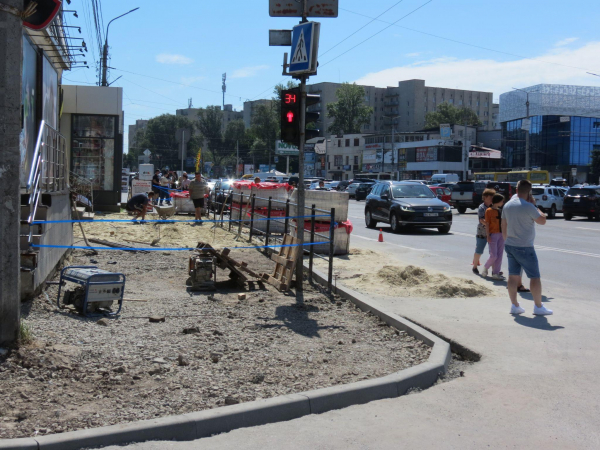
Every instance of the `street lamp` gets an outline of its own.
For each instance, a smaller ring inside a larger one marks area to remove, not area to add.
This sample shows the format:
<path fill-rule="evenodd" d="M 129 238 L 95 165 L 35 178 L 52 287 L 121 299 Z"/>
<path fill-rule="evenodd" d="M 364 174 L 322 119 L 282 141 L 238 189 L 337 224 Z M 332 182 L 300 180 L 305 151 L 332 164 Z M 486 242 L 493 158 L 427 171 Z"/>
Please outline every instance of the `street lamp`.
<path fill-rule="evenodd" d="M 103 50 L 102 65 L 102 77 L 101 86 L 108 86 L 107 77 L 107 70 L 108 48 L 108 35 L 110 24 L 114 21 L 118 19 L 139 9 L 139 7 L 137 7 L 121 15 L 114 18 L 108 23 L 105 37 L 105 41 Z"/>
<path fill-rule="evenodd" d="M 526 130 L 526 147 L 525 152 L 526 160 L 525 162 L 526 170 L 529 170 L 530 164 L 530 130 L 531 124 L 529 114 L 529 108 L 530 104 L 529 99 L 529 92 L 522 89 L 512 87 L 514 89 L 526 93 L 527 97 L 526 102 L 526 113 L 528 122 L 528 126 Z"/>

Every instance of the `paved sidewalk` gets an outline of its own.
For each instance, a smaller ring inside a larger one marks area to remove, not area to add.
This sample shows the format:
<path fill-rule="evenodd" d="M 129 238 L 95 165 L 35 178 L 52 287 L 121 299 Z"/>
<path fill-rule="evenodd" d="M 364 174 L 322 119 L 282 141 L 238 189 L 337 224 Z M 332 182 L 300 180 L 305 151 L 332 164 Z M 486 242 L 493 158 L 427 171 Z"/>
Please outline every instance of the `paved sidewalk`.
<path fill-rule="evenodd" d="M 600 372 L 600 306 L 594 301 L 549 299 L 547 306 L 555 309 L 555 315 L 545 318 L 532 316 L 533 301 L 521 301 L 527 313 L 517 319 L 508 314 L 510 304 L 507 298 L 492 299 L 398 299 L 378 302 L 393 311 L 457 341 L 482 355 L 481 361 L 468 370 L 463 378 L 439 385 L 421 393 L 390 400 L 384 400 L 287 422 L 240 430 L 198 441 L 177 443 L 169 442 L 134 444 L 124 448 L 149 450 L 228 449 L 256 449 L 275 448 L 298 449 L 398 449 L 458 448 L 463 449 L 500 448 L 600 448 L 600 390 L 597 384 Z"/>

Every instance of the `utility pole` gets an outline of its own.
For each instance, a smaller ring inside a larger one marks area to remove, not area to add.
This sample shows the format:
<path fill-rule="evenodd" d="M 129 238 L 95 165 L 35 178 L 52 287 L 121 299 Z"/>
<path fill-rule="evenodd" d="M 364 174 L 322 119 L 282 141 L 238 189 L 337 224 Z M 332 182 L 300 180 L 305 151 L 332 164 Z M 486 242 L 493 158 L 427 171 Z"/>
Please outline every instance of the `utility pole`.
<path fill-rule="evenodd" d="M 463 138 L 464 146 L 464 158 L 465 162 L 464 171 L 464 181 L 466 181 L 468 177 L 469 154 L 469 150 L 467 140 L 467 129 L 468 123 L 467 118 L 468 116 L 466 106 L 463 111 L 464 111 L 464 134 Z"/>
<path fill-rule="evenodd" d="M 301 96 L 300 101 L 300 133 L 299 152 L 298 189 L 297 208 L 299 219 L 297 219 L 297 236 L 299 248 L 298 258 L 296 265 L 296 288 L 297 292 L 303 292 L 303 271 L 304 249 L 304 226 L 305 206 L 304 166 L 304 155 L 306 120 L 306 84 L 307 76 L 303 74 L 299 77 L 301 82 L 300 87 Z M 306 23 L 308 14 L 307 5 L 307 0 L 302 0 L 302 19 L 300 23 Z"/>
<path fill-rule="evenodd" d="M 394 161 L 395 151 L 394 147 L 395 137 L 395 127 L 394 120 L 399 118 L 402 116 L 394 116 L 396 117 L 392 117 L 392 170 L 394 170 Z M 399 168 L 397 166 L 396 168 L 396 172 L 399 172 Z"/>
<path fill-rule="evenodd" d="M 3 65 L 0 74 L 0 84 L 3 93 L 0 97 L 0 167 L 5 174 L 0 177 L 0 197 L 2 201 L 0 205 L 0 345 L 16 343 L 19 335 L 20 319 L 20 181 L 19 175 L 21 162 L 19 137 L 21 130 L 20 120 L 22 83 L 22 18 L 3 11 L 0 16 L 0 51 L 3 55 Z M 2 0 L 5 5 L 23 11 L 24 0 Z"/>
<path fill-rule="evenodd" d="M 105 37 L 105 41 L 103 49 L 101 77 L 102 77 L 101 86 L 109 86 L 107 79 L 107 73 L 108 51 L 108 36 L 110 24 L 114 21 L 118 19 L 139 9 L 139 7 L 137 7 L 113 19 L 108 23 Z"/>
<path fill-rule="evenodd" d="M 238 171 L 239 163 L 239 140 L 236 140 L 236 169 L 235 167 L 236 178 L 240 177 L 239 176 L 239 169 Z"/>

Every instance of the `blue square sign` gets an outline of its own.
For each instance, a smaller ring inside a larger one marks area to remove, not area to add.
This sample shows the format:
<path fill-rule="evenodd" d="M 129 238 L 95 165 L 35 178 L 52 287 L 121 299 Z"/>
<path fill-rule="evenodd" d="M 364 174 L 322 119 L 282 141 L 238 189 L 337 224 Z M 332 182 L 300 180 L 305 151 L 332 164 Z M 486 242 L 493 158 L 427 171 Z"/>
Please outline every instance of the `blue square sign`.
<path fill-rule="evenodd" d="M 320 24 L 317 22 L 309 22 L 294 26 L 293 30 L 291 52 L 291 58 L 289 68 L 289 74 L 308 73 L 315 73 L 317 66 L 317 60 Z"/>

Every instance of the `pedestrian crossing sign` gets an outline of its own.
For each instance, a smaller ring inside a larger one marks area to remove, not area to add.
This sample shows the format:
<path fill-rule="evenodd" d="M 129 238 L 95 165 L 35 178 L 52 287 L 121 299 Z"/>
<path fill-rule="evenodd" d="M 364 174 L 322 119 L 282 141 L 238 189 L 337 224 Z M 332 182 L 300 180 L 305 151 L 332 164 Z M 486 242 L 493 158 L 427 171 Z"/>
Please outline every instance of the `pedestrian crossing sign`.
<path fill-rule="evenodd" d="M 307 22 L 297 25 L 293 29 L 291 52 L 291 59 L 289 69 L 289 74 L 305 74 L 316 73 L 317 68 L 318 50 L 320 27 L 320 23 L 316 22 Z"/>

